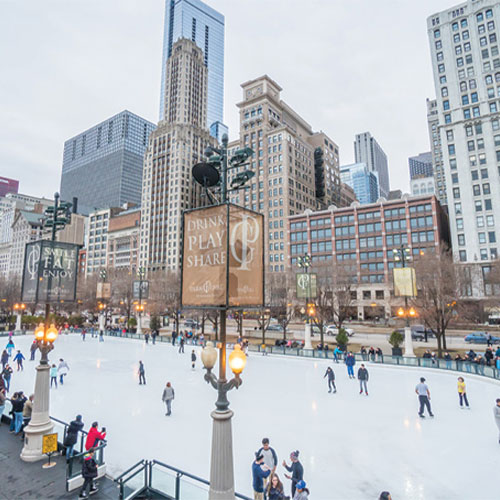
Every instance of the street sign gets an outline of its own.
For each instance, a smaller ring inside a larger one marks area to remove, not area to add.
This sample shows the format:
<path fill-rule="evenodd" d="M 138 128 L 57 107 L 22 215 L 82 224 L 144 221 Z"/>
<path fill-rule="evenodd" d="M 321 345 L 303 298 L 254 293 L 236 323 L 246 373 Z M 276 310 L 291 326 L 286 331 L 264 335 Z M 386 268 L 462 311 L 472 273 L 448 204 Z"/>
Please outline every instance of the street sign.
<path fill-rule="evenodd" d="M 57 439 L 58 433 L 55 433 L 51 434 L 43 435 L 42 440 L 42 454 L 50 454 L 56 452 L 57 452 L 58 446 Z"/>
<path fill-rule="evenodd" d="M 149 281 L 141 280 L 143 281 L 137 280 L 133 282 L 133 298 L 136 299 L 148 299 L 149 297 Z"/>
<path fill-rule="evenodd" d="M 317 296 L 317 277 L 316 273 L 296 273 L 296 291 L 298 299 L 303 298 L 301 299 L 316 298 Z"/>

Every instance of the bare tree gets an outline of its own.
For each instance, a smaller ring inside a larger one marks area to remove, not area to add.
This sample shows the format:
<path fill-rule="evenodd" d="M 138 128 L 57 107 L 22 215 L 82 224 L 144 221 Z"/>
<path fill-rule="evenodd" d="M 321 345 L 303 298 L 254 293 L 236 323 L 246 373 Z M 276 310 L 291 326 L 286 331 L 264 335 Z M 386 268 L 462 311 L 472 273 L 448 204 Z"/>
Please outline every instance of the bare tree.
<path fill-rule="evenodd" d="M 14 307 L 14 303 L 20 302 L 21 294 L 20 280 L 17 276 L 8 278 L 2 277 L 0 279 L 0 306 L 3 313 L 8 317 L 8 321 L 10 321 L 10 317 L 13 315 Z"/>
<path fill-rule="evenodd" d="M 151 310 L 158 314 L 168 314 L 174 321 L 175 328 L 177 335 L 179 334 L 180 318 L 180 275 L 173 271 L 156 271 L 148 276 L 150 283 L 150 301 L 149 303 Z"/>
<path fill-rule="evenodd" d="M 457 313 L 457 301 L 460 294 L 460 269 L 453 262 L 450 252 L 445 250 L 438 254 L 427 254 L 415 261 L 418 295 L 412 302 L 417 306 L 417 312 L 426 326 L 435 332 L 438 346 L 438 357 L 442 356 L 443 349 L 446 350 L 446 329 Z"/>
<path fill-rule="evenodd" d="M 270 277 L 268 283 L 269 296 L 268 299 L 270 313 L 269 318 L 269 322 L 271 317 L 276 318 L 283 331 L 283 340 L 286 340 L 287 328 L 293 316 L 293 301 L 294 289 L 293 282 L 294 276 L 289 272 L 278 274 L 276 274 Z M 269 324 L 268 322 L 266 329 L 268 328 Z"/>
<path fill-rule="evenodd" d="M 135 298 L 133 296 L 133 282 L 136 278 L 134 274 L 128 269 L 113 269 L 108 274 L 108 278 L 111 282 L 111 304 L 126 317 L 126 329 L 129 331 L 130 321 L 133 316 Z"/>

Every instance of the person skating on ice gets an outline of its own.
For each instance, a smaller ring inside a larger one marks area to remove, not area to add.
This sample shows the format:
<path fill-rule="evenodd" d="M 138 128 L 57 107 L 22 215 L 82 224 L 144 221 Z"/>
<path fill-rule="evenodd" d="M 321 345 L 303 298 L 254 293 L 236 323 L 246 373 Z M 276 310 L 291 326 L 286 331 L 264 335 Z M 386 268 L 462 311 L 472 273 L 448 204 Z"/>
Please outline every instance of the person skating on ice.
<path fill-rule="evenodd" d="M 367 369 L 366 369 L 364 364 L 361 364 L 360 368 L 358 370 L 357 377 L 359 381 L 360 385 L 360 394 L 362 394 L 364 389 L 365 394 L 368 395 L 367 387 L 367 383 L 369 378 L 369 374 Z"/>
<path fill-rule="evenodd" d="M 195 369 L 196 357 L 195 351 L 193 348 L 191 355 L 191 361 L 193 371 Z"/>
<path fill-rule="evenodd" d="M 291 482 L 292 497 L 294 497 L 296 490 L 296 486 L 298 482 L 303 480 L 304 471 L 303 467 L 298 458 L 299 456 L 299 450 L 293 451 L 290 455 L 291 465 L 289 466 L 287 465 L 285 460 L 283 460 L 283 465 L 287 471 L 292 473 L 292 476 L 285 474 L 286 479 L 291 479 L 292 483 Z"/>
<path fill-rule="evenodd" d="M 30 361 L 34 361 L 35 359 L 36 350 L 38 349 L 38 344 L 36 340 L 33 340 L 33 341 L 30 347 Z"/>
<path fill-rule="evenodd" d="M 25 360 L 25 358 L 23 354 L 22 354 L 20 350 L 18 350 L 16 356 L 12 360 L 17 362 L 17 371 L 23 371 L 23 360 Z"/>
<path fill-rule="evenodd" d="M 64 383 L 64 377 L 68 374 L 69 368 L 68 364 L 61 358 L 60 357 L 58 369 L 59 381 L 59 382 L 62 386 Z"/>
<path fill-rule="evenodd" d="M 498 440 L 500 445 L 500 398 L 499 398 L 497 399 L 496 400 L 496 404 L 493 409 L 494 418 L 499 431 L 499 436 Z"/>
<path fill-rule="evenodd" d="M 355 379 L 354 372 L 355 358 L 353 354 L 349 352 L 346 357 L 345 360 L 345 364 L 346 364 L 349 377 L 350 378 Z"/>
<path fill-rule="evenodd" d="M 184 346 L 185 340 L 184 335 L 181 335 L 179 339 L 179 348 L 178 352 L 180 353 L 184 353 Z"/>
<path fill-rule="evenodd" d="M 415 391 L 418 396 L 420 404 L 419 412 L 418 413 L 421 418 L 425 418 L 424 413 L 424 408 L 428 408 L 427 409 L 429 416 L 434 417 L 434 415 L 432 412 L 430 402 L 430 392 L 428 387 L 425 383 L 425 377 L 420 377 L 420 383 L 416 385 Z"/>
<path fill-rule="evenodd" d="M 170 416 L 171 414 L 171 404 L 175 397 L 175 392 L 170 382 L 167 382 L 167 383 L 162 395 L 162 401 L 166 404 L 167 410 L 166 416 Z"/>
<path fill-rule="evenodd" d="M 329 388 L 328 392 L 331 393 L 331 392 L 336 393 L 335 379 L 335 375 L 333 369 L 330 367 L 328 367 L 323 378 L 328 377 L 328 388 Z"/>
<path fill-rule="evenodd" d="M 462 409 L 464 408 L 463 404 L 465 401 L 465 408 L 470 409 L 467 397 L 466 390 L 466 385 L 463 377 L 458 377 L 458 381 L 457 385 L 459 397 L 460 408 Z"/>
<path fill-rule="evenodd" d="M 145 372 L 144 363 L 143 365 L 142 361 L 139 361 L 139 368 L 138 372 L 139 376 L 139 385 L 146 385 Z"/>
<path fill-rule="evenodd" d="M 54 364 L 53 363 L 50 369 L 50 387 L 51 389 L 54 382 L 56 388 L 56 390 L 58 386 L 57 379 L 57 366 Z"/>

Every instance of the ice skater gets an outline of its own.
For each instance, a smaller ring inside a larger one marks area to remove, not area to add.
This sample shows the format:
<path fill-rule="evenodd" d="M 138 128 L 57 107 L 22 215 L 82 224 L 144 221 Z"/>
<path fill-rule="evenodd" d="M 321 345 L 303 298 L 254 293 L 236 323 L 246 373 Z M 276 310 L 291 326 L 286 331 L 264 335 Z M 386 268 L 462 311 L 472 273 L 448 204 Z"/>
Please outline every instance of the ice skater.
<path fill-rule="evenodd" d="M 424 407 L 427 408 L 428 413 L 430 417 L 434 417 L 434 414 L 432 412 L 430 402 L 430 392 L 428 387 L 425 383 L 425 377 L 420 377 L 420 383 L 416 385 L 415 391 L 419 398 L 420 406 L 418 414 L 421 418 L 425 418 L 424 413 Z"/>
<path fill-rule="evenodd" d="M 144 365 L 142 361 L 139 361 L 139 368 L 138 372 L 139 376 L 139 385 L 146 385 L 145 372 L 145 370 Z"/>
<path fill-rule="evenodd" d="M 195 368 L 196 358 L 197 360 L 194 348 L 192 351 L 191 358 L 192 369 L 194 370 Z"/>
<path fill-rule="evenodd" d="M 466 390 L 466 385 L 463 377 L 458 377 L 458 381 L 457 385 L 458 391 L 459 396 L 460 408 L 463 409 L 463 404 L 465 401 L 465 408 L 470 409 L 467 397 Z"/>
<path fill-rule="evenodd" d="M 9 355 L 7 351 L 7 350 L 4 349 L 1 356 L 2 369 L 4 369 L 7 364 L 9 359 Z"/>
<path fill-rule="evenodd" d="M 292 473 L 292 476 L 285 474 L 285 478 L 291 479 L 292 498 L 295 496 L 296 488 L 298 482 L 303 480 L 304 471 L 303 467 L 298 458 L 299 456 L 299 450 L 293 451 L 290 455 L 291 465 L 289 466 L 287 465 L 285 460 L 283 460 L 283 465 L 287 471 Z"/>
<path fill-rule="evenodd" d="M 55 384 L 56 390 L 58 386 L 57 381 L 57 376 L 58 370 L 55 364 L 52 364 L 52 365 L 50 369 L 50 386 L 52 389 L 52 385 Z"/>
<path fill-rule="evenodd" d="M 68 364 L 67 364 L 61 357 L 59 361 L 58 372 L 59 378 L 59 382 L 62 386 L 64 383 L 64 377 L 68 374 L 69 368 Z"/>
<path fill-rule="evenodd" d="M 359 381 L 360 385 L 360 391 L 359 395 L 363 393 L 363 388 L 366 395 L 368 396 L 367 385 L 367 383 L 369 379 L 369 374 L 367 369 L 366 369 L 364 364 L 361 364 L 360 368 L 358 370 L 357 377 Z"/>
<path fill-rule="evenodd" d="M 499 445 L 500 443 L 500 398 L 498 399 L 496 399 L 496 404 L 493 410 L 495 421 L 499 431 Z"/>
<path fill-rule="evenodd" d="M 324 378 L 328 376 L 328 388 L 329 388 L 328 392 L 331 393 L 333 389 L 333 393 L 336 393 L 335 379 L 335 375 L 333 369 L 330 367 L 328 367 L 325 373 Z"/>
<path fill-rule="evenodd" d="M 16 356 L 12 360 L 17 362 L 17 371 L 23 371 L 23 360 L 25 360 L 25 358 L 23 354 L 22 354 L 20 350 L 18 350 Z"/>
<path fill-rule="evenodd" d="M 355 377 L 354 372 L 355 358 L 354 356 L 350 351 L 345 358 L 345 363 L 347 367 L 348 374 L 350 379 L 354 379 Z"/>
<path fill-rule="evenodd" d="M 15 346 L 12 339 L 9 336 L 8 344 L 7 342 L 6 349 L 8 353 L 8 356 L 11 357 L 12 355 L 12 350 L 15 349 Z"/>
<path fill-rule="evenodd" d="M 184 335 L 180 335 L 179 338 L 179 348 L 178 352 L 181 353 L 181 352 L 184 353 L 184 344 L 185 342 Z"/>
<path fill-rule="evenodd" d="M 30 361 L 34 361 L 35 359 L 36 350 L 38 349 L 38 344 L 36 340 L 33 340 L 33 341 L 30 347 Z"/>
<path fill-rule="evenodd" d="M 166 404 L 167 410 L 166 416 L 170 416 L 171 414 L 171 406 L 172 402 L 175 397 L 175 393 L 173 387 L 172 387 L 170 382 L 167 382 L 166 386 L 163 392 L 162 399 L 162 401 Z"/>

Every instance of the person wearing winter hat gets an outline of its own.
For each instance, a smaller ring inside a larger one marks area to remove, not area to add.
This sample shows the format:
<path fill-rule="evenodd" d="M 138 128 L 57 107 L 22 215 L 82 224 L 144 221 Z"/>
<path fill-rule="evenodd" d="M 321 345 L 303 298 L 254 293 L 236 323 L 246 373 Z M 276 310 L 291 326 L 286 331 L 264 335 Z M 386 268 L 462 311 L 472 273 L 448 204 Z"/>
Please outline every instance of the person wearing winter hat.
<path fill-rule="evenodd" d="M 285 478 L 291 479 L 292 483 L 291 482 L 292 498 L 293 498 L 295 494 L 296 490 L 296 486 L 298 482 L 303 480 L 304 471 L 303 467 L 298 458 L 299 456 L 299 450 L 293 451 L 290 455 L 291 465 L 289 466 L 287 465 L 285 460 L 283 460 L 283 465 L 287 471 L 292 473 L 292 476 L 285 474 Z"/>
<path fill-rule="evenodd" d="M 392 500 L 392 498 L 391 494 L 387 491 L 382 491 L 379 497 L 379 500 Z"/>
<path fill-rule="evenodd" d="M 254 494 L 254 500 L 264 500 L 264 479 L 270 475 L 271 471 L 269 467 L 264 464 L 264 456 L 260 450 L 255 453 L 255 459 L 252 465 L 253 486 Z"/>
<path fill-rule="evenodd" d="M 293 495 L 293 500 L 307 500 L 309 497 L 309 491 L 306 487 L 306 483 L 302 480 L 300 480 L 296 485 L 296 491 L 294 497 Z"/>

